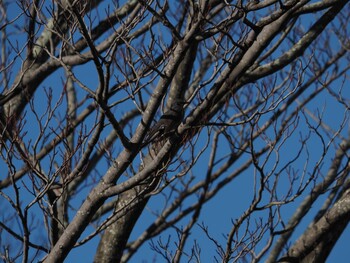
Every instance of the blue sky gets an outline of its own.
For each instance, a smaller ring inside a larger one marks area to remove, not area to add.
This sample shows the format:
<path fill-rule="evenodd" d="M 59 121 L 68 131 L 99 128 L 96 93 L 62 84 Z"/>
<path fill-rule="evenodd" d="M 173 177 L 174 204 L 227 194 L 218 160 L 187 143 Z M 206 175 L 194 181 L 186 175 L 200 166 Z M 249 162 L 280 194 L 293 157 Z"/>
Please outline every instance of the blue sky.
<path fill-rule="evenodd" d="M 224 246 L 225 242 L 224 236 L 232 226 L 232 221 L 238 218 L 251 202 L 250 195 L 253 191 L 252 182 L 256 173 L 252 167 L 228 185 L 204 207 L 199 223 L 204 222 L 212 235 Z M 308 109 L 314 112 L 322 113 L 322 120 L 336 130 L 344 118 L 344 108 L 324 90 L 318 98 L 308 105 Z M 57 102 L 64 83 L 64 72 L 60 70 L 43 82 L 36 95 L 34 104 L 38 111 L 44 113 L 45 105 L 40 103 L 47 100 L 42 90 L 53 90 L 53 105 Z M 282 164 L 288 161 L 290 157 L 296 154 L 300 145 L 300 133 L 306 134 L 310 132 L 306 124 L 306 118 L 311 118 L 306 114 L 300 114 L 300 124 L 298 129 L 282 148 L 280 155 Z M 202 262 L 213 262 L 213 257 L 219 257 L 212 242 L 203 235 L 203 231 L 198 225 L 192 229 L 193 237 L 189 240 L 189 245 L 195 240 L 200 244 Z M 164 204 L 164 199 L 161 194 L 152 198 L 136 226 L 131 239 L 136 238 L 147 226 L 153 222 L 154 217 L 150 211 L 160 210 Z M 91 262 L 98 243 L 98 238 L 94 238 L 91 242 L 73 250 L 69 255 L 66 262 Z M 349 226 L 344 233 L 329 257 L 328 262 L 346 262 L 350 230 Z M 311 131 L 312 138 L 308 142 L 309 159 L 308 169 L 311 169 L 320 157 L 321 144 L 320 139 Z M 146 243 L 130 262 L 153 262 L 153 258 L 158 262 L 162 262 L 162 258 L 150 249 L 150 245 Z M 83 78 L 85 83 L 92 87 L 97 87 L 97 74 L 90 63 L 75 71 L 79 77 Z M 201 157 L 194 168 L 192 173 L 200 179 L 203 175 L 203 167 L 207 166 L 210 152 L 206 152 Z M 26 126 L 28 132 L 27 139 L 36 135 L 39 128 L 29 119 L 33 117 L 28 110 L 28 122 Z M 302 221 L 295 233 L 293 241 L 301 234 L 312 218 L 313 212 Z M 286 219 L 291 215 L 301 200 L 290 204 L 283 209 Z M 16 17 L 18 10 L 16 4 L 12 3 L 9 7 L 8 17 Z M 23 36 L 14 34 L 10 36 L 12 43 L 18 42 L 21 47 L 24 43 Z M 115 113 L 119 117 L 126 112 L 132 103 L 116 108 Z M 301 159 L 293 164 L 295 170 L 303 171 L 306 159 Z M 336 92 L 339 85 L 344 85 L 344 91 L 349 86 L 347 78 L 343 84 L 340 79 L 331 86 Z M 29 203 L 33 197 L 22 187 L 24 203 Z M 108 168 L 105 162 L 101 162 L 97 168 L 102 175 Z M 226 155 L 229 149 L 223 140 L 219 154 Z M 13 66 L 13 72 L 17 72 L 20 67 L 21 61 L 18 57 Z M 326 161 L 321 168 L 322 173 L 326 175 L 330 162 Z M 77 209 L 87 192 L 81 194 L 74 205 Z M 324 198 L 320 198 L 313 207 L 314 213 L 322 203 Z M 331 160 L 334 153 L 334 147 L 331 147 L 326 159 Z M 169 233 L 174 237 L 174 230 L 169 230 L 162 237 L 165 241 Z M 205 134 L 201 134 L 199 145 L 205 143 Z M 94 230 L 89 227 L 83 235 L 84 237 Z M 4 163 L 0 162 L 0 170 L 7 169 Z M 335 49 L 340 47 L 334 38 L 333 44 Z M 346 137 L 349 128 L 345 128 L 342 133 Z M 40 231 L 32 236 L 40 239 Z M 23 16 L 16 22 L 20 23 L 24 20 Z M 33 208 L 33 213 L 38 212 L 37 208 Z M 175 238 L 171 243 L 174 249 Z M 313 22 L 310 17 L 306 22 Z M 53 126 L 58 124 L 52 120 Z M 182 223 L 186 226 L 186 219 Z M 285 187 L 281 184 L 281 190 Z M 9 195 L 14 194 L 10 190 Z M 159 239 L 155 238 L 154 243 Z M 100 15 L 104 15 L 101 10 Z M 257 147 L 262 147 L 258 143 Z M 304 193 L 309 193 L 310 189 Z M 257 214 L 257 219 L 261 215 Z"/>

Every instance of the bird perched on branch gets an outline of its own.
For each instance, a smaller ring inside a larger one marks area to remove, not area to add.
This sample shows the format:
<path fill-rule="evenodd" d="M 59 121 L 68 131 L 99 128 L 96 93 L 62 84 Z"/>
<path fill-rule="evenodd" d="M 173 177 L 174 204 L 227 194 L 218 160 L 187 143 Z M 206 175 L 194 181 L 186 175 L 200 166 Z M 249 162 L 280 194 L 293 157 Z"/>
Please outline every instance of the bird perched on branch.
<path fill-rule="evenodd" d="M 164 113 L 159 120 L 150 130 L 147 134 L 145 138 L 145 145 L 150 143 L 153 142 L 158 142 L 169 136 L 171 132 L 174 132 L 176 128 L 177 128 L 181 121 L 183 116 L 183 103 L 177 102 L 175 102 L 168 110 L 164 112 Z"/>

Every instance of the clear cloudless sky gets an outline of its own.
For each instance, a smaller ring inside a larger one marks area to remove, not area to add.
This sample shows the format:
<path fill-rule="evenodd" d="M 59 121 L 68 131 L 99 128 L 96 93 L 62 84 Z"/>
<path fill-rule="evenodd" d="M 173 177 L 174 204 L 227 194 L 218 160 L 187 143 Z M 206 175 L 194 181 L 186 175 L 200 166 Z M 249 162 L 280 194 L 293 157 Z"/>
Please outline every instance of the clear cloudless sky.
<path fill-rule="evenodd" d="M 225 240 L 223 237 L 230 229 L 234 220 L 240 216 L 250 203 L 251 199 L 242 197 L 248 197 L 247 193 L 252 192 L 254 173 L 253 169 L 249 169 L 246 173 L 235 180 L 227 186 L 213 199 L 204 207 L 199 223 L 203 222 L 207 225 L 213 236 L 225 244 Z M 320 107 L 324 112 L 323 121 L 337 127 L 343 118 L 343 112 L 334 99 L 330 99 L 328 94 L 325 91 L 321 97 L 309 107 L 314 108 Z M 200 244 L 201 250 L 201 258 L 202 262 L 214 262 L 213 257 L 219 258 L 211 241 L 204 237 L 203 233 L 199 226 L 195 226 L 192 232 L 193 236 L 190 242 L 195 240 Z M 160 210 L 164 202 L 161 195 L 152 198 L 139 221 L 132 235 L 132 239 L 138 236 L 152 221 L 155 218 L 149 210 Z M 92 262 L 99 239 L 95 238 L 90 242 L 73 250 L 66 259 L 66 262 Z M 350 240 L 350 228 L 348 227 L 335 247 L 330 256 L 327 262 L 331 262 L 344 263 L 348 262 L 348 252 Z M 163 259 L 151 249 L 148 243 L 141 248 L 140 252 L 135 255 L 130 262 L 163 262 Z M 42 87 L 48 88 L 52 88 L 53 94 L 57 97 L 62 86 L 63 71 L 59 71 L 43 82 Z M 91 65 L 87 65 L 79 74 L 84 75 L 84 81 L 90 85 L 94 85 L 97 80 L 97 76 L 94 70 L 88 70 Z M 287 155 L 285 161 L 288 160 L 289 154 L 295 153 L 299 146 L 298 136 L 294 136 L 283 149 Z M 201 167 L 206 167 L 208 162 L 208 153 L 203 155 L 194 169 L 194 175 L 203 176 Z M 310 142 L 310 155 L 313 156 L 315 162 L 319 157 L 319 146 L 317 140 Z M 312 218 L 312 214 L 304 220 L 303 220 L 294 235 L 296 239 L 307 226 Z M 8 17 L 13 18 L 18 15 L 18 7 L 15 0 L 10 5 Z M 299 203 L 299 200 L 284 209 L 286 215 L 291 215 Z M 42 92 L 38 92 L 35 100 L 39 107 L 41 102 L 46 104 L 46 98 Z M 20 46 L 24 44 L 26 35 L 22 36 L 13 36 L 13 38 L 19 41 Z M 13 78 L 21 65 L 18 58 L 13 68 Z M 300 165 L 299 170 L 303 170 L 304 160 L 300 160 L 293 165 Z M 107 166 L 102 163 L 98 169 L 101 171 L 107 170 Z M 228 149 L 223 145 L 220 154 L 225 155 Z M 326 163 L 322 168 L 325 174 L 330 163 Z M 349 84 L 349 80 L 345 79 L 344 89 L 348 89 Z M 331 161 L 333 150 L 327 155 L 327 159 Z M 301 130 L 309 128 L 302 122 L 301 122 Z M 90 228 L 84 233 L 84 237 L 94 229 Z M 1 161 L 0 168 L 2 170 L 7 169 Z M 82 200 L 77 200 L 76 206 L 78 207 Z M 317 202 L 317 205 L 322 205 L 322 199 Z M 316 212 L 318 206 L 314 205 L 313 208 Z M 331 85 L 342 85 L 338 82 Z M 174 235 L 173 230 L 167 233 Z M 164 241 L 168 236 L 163 234 Z M 106 7 L 109 1 L 105 1 Z M 33 127 L 33 133 L 37 127 Z M 204 143 L 204 139 L 198 143 Z M 157 242 L 157 237 L 153 242 Z M 336 46 L 340 43 L 334 43 Z M 21 21 L 25 19 L 20 18 Z"/>

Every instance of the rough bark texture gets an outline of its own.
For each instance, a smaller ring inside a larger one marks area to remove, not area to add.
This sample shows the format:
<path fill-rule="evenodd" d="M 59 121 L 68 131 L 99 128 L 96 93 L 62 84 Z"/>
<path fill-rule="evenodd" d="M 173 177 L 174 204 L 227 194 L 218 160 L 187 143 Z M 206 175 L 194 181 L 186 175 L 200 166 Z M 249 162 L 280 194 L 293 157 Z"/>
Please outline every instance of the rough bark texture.
<path fill-rule="evenodd" d="M 0 1 L 0 168 L 2 172 L 0 184 L 0 204 L 4 212 L 0 218 L 0 255 L 4 262 L 58 262 L 69 261 L 72 250 L 82 251 L 87 242 L 93 244 L 97 251 L 87 251 L 95 263 L 124 262 L 142 259 L 138 252 L 143 247 L 160 262 L 190 262 L 211 261 L 234 262 L 326 262 L 350 221 L 349 136 L 350 98 L 346 89 L 349 85 L 349 1 L 334 0 L 316 1 L 303 0 L 223 1 L 156 1 L 140 0 L 118 1 L 49 1 L 29 0 L 16 2 Z M 222 211 L 204 209 L 214 202 L 227 204 Z M 306 229 L 295 241 L 291 239 L 297 227 Z M 144 216 L 149 220 L 146 225 L 139 221 Z M 216 218 L 215 225 L 210 224 L 214 213 Z M 138 226 L 142 232 L 131 235 Z"/>

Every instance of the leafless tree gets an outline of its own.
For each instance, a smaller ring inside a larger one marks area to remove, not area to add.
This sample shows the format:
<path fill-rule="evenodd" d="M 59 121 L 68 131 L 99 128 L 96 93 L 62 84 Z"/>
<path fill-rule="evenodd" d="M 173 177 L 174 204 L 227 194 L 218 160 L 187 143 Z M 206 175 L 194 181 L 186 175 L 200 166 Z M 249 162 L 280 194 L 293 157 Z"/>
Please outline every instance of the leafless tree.
<path fill-rule="evenodd" d="M 136 257 L 147 259 L 152 255 L 162 262 L 324 262 L 331 253 L 350 220 L 349 133 L 349 21 L 350 6 L 346 0 L 260 0 L 235 1 L 215 0 L 159 1 L 148 0 L 78 1 L 2 0 L 0 4 L 1 57 L 0 138 L 1 173 L 0 190 L 0 254 L 3 262 L 62 262 L 76 249 L 84 259 L 96 262 L 127 262 Z"/>

